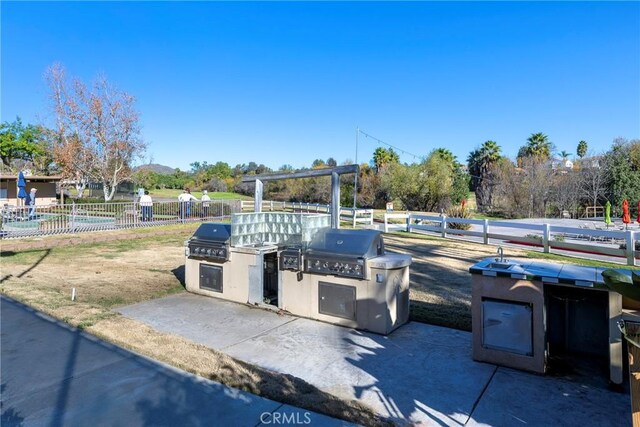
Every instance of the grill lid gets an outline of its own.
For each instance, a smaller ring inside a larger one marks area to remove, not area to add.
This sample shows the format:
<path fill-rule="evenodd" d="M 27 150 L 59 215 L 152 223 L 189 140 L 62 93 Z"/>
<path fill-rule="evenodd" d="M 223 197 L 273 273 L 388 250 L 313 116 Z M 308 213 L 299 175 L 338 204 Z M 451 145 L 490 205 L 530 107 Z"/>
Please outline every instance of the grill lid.
<path fill-rule="evenodd" d="M 192 239 L 203 241 L 214 241 L 223 243 L 227 242 L 230 238 L 231 234 L 231 228 L 230 224 L 212 223 L 204 223 L 199 226 L 192 237 Z"/>
<path fill-rule="evenodd" d="M 384 255 L 384 246 L 381 232 L 373 230 L 328 229 L 322 229 L 317 233 L 309 244 L 306 253 L 312 255 L 326 255 L 350 257 L 358 257 L 366 259 L 372 258 L 377 256 Z"/>

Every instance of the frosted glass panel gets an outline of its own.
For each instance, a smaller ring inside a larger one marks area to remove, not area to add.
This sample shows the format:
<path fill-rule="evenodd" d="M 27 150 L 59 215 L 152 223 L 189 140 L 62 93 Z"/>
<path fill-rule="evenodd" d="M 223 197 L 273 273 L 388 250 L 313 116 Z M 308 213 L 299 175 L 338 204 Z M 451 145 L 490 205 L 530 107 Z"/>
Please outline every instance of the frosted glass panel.
<path fill-rule="evenodd" d="M 246 213 L 232 214 L 231 223 L 231 246 L 238 246 L 258 244 L 266 242 L 282 245 L 303 245 L 309 242 L 320 228 L 330 227 L 330 214 L 310 214 L 298 213 L 270 212 L 268 213 Z"/>

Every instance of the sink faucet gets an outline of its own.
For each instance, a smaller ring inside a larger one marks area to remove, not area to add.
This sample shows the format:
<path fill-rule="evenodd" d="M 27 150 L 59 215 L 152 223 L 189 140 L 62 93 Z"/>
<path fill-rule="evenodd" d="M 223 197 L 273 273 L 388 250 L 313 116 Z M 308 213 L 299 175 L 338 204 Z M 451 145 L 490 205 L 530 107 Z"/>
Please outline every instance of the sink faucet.
<path fill-rule="evenodd" d="M 500 257 L 499 261 L 502 262 L 504 261 L 503 250 L 503 249 L 501 246 L 497 248 L 497 253 L 498 253 Z"/>

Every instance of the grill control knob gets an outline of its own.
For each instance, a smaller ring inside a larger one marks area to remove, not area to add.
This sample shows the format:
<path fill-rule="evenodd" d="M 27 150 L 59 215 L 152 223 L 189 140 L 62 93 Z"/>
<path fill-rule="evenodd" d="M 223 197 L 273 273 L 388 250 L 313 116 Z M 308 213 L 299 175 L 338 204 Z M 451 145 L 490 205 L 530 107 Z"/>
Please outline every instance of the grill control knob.
<path fill-rule="evenodd" d="M 212 254 L 212 250 L 211 249 L 207 249 L 206 252 L 206 254 L 210 256 Z"/>
<path fill-rule="evenodd" d="M 324 262 L 326 263 L 323 263 L 323 267 L 324 269 L 328 269 L 329 265 L 328 262 Z"/>

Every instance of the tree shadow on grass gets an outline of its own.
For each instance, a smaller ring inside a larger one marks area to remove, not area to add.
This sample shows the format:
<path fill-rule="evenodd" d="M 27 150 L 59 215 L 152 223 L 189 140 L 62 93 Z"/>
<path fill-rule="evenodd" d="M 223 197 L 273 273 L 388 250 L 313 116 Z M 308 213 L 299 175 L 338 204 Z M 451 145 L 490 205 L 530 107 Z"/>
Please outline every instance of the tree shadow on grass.
<path fill-rule="evenodd" d="M 42 263 L 47 256 L 49 256 L 51 249 L 46 249 L 43 254 L 35 263 L 19 274 L 17 275 L 18 279 L 23 277 L 37 267 L 41 263 Z M 3 257 L 15 256 L 18 253 L 12 252 L 3 252 L 0 256 Z M 12 274 L 8 274 L 0 279 L 0 284 L 14 276 Z"/>

